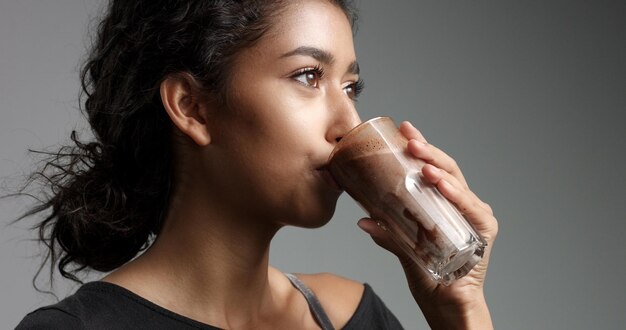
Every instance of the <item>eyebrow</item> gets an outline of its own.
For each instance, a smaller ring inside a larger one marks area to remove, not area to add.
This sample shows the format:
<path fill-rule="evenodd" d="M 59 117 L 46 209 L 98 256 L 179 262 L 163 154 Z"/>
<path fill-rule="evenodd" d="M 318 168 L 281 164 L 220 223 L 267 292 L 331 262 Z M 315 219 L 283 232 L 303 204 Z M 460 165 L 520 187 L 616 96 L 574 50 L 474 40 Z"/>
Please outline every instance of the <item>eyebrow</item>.
<path fill-rule="evenodd" d="M 280 56 L 280 58 L 283 58 L 298 55 L 311 57 L 325 64 L 331 65 L 335 61 L 335 57 L 330 53 L 324 50 L 315 47 L 305 46 L 301 46 Z M 348 67 L 347 72 L 349 73 L 358 75 L 360 73 L 360 69 L 358 63 L 354 60 Z"/>
<path fill-rule="evenodd" d="M 360 73 L 360 69 L 359 65 L 357 61 L 353 61 L 349 66 L 348 68 L 348 72 L 352 74 L 359 75 Z"/>

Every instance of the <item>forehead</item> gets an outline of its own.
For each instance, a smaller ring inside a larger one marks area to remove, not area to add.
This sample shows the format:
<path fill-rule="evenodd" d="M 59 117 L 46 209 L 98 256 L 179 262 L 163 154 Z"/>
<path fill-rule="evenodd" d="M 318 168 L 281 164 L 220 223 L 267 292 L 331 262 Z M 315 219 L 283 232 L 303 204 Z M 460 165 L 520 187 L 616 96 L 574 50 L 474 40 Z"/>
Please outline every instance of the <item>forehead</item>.
<path fill-rule="evenodd" d="M 272 51 L 284 53 L 302 46 L 314 47 L 328 51 L 337 57 L 349 57 L 351 61 L 355 58 L 351 26 L 348 18 L 341 8 L 327 0 L 305 0 L 301 1 L 291 1 L 273 17 L 271 26 L 257 46 L 264 48 L 265 52 Z"/>

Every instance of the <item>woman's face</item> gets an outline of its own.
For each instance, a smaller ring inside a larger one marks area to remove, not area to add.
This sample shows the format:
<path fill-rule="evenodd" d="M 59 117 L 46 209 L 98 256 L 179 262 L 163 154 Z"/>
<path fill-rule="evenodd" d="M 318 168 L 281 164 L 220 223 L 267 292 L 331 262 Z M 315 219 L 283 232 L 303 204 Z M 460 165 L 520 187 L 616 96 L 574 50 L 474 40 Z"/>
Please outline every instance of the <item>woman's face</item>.
<path fill-rule="evenodd" d="M 245 50 L 237 59 L 232 72 L 229 107 L 216 112 L 211 128 L 210 154 L 206 160 L 217 175 L 209 189 L 219 189 L 221 205 L 250 218 L 267 218 L 279 225 L 289 224 L 306 227 L 322 226 L 331 218 L 341 191 L 326 178 L 323 169 L 333 148 L 341 137 L 360 122 L 354 102 L 358 71 L 350 24 L 342 10 L 328 1 L 307 1 L 293 2 L 274 19 L 273 26 L 253 47 Z"/>

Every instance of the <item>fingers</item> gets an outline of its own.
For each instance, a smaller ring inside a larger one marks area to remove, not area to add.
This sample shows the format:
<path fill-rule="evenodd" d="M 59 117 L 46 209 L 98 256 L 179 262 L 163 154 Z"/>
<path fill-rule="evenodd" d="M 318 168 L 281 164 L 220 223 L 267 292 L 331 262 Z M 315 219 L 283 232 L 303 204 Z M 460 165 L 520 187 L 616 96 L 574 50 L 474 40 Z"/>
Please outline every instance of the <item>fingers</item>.
<path fill-rule="evenodd" d="M 446 175 L 444 171 L 440 171 L 441 178 L 437 182 L 433 182 L 441 193 L 445 197 L 453 203 L 466 218 L 483 236 L 491 245 L 497 234 L 498 228 L 497 221 L 493 215 L 490 208 L 487 204 L 483 202 L 470 191 L 459 187 L 449 181 L 453 181 L 453 177 Z"/>
<path fill-rule="evenodd" d="M 399 128 L 402 134 L 409 140 L 414 139 L 424 143 L 427 143 L 426 139 L 423 136 L 410 122 L 406 121 L 402 122 Z"/>
<path fill-rule="evenodd" d="M 428 143 L 421 133 L 408 121 L 401 122 L 400 129 L 401 132 L 409 141 L 407 148 L 412 155 L 423 160 L 428 163 L 432 164 L 439 168 L 444 170 L 456 177 L 463 185 L 467 187 L 466 181 L 456 161 L 447 154 L 438 148 Z"/>
<path fill-rule="evenodd" d="M 397 244 L 392 238 L 391 234 L 384 224 L 379 221 L 368 218 L 361 218 L 357 223 L 358 226 L 372 237 L 376 244 L 384 248 L 397 256 L 401 256 L 403 252 Z"/>
<path fill-rule="evenodd" d="M 399 128 L 401 132 L 409 141 L 407 147 L 408 151 L 414 156 L 423 160 L 427 163 L 422 169 L 422 173 L 425 180 L 437 186 L 438 190 L 456 206 L 476 228 L 487 240 L 490 237 L 495 238 L 497 231 L 497 222 L 493 215 L 493 210 L 489 205 L 481 200 L 470 190 L 464 177 L 457 163 L 454 159 L 438 148 L 428 143 L 421 133 L 408 121 L 403 121 Z"/>
<path fill-rule="evenodd" d="M 446 181 L 459 189 L 463 190 L 469 194 L 479 202 L 480 206 L 484 209 L 489 213 L 493 215 L 493 211 L 489 205 L 478 198 L 464 183 L 459 181 L 456 177 L 447 172 L 440 169 L 430 164 L 425 164 L 422 170 L 422 174 L 424 179 L 428 182 L 436 186 L 440 180 L 446 180 Z"/>
<path fill-rule="evenodd" d="M 449 173 L 458 179 L 463 185 L 467 187 L 467 183 L 456 161 L 446 153 L 431 144 L 423 143 L 417 140 L 410 140 L 407 147 L 410 153 L 416 157 L 421 159 Z"/>
<path fill-rule="evenodd" d="M 371 236 L 375 243 L 397 256 L 405 272 L 412 293 L 416 296 L 416 292 L 424 292 L 417 283 L 427 283 L 433 287 L 435 284 L 426 271 L 425 273 L 412 258 L 408 256 L 392 238 L 390 232 L 379 222 L 369 218 L 362 218 L 357 223 L 359 227 Z M 425 296 L 425 294 L 419 294 L 419 296 Z"/>

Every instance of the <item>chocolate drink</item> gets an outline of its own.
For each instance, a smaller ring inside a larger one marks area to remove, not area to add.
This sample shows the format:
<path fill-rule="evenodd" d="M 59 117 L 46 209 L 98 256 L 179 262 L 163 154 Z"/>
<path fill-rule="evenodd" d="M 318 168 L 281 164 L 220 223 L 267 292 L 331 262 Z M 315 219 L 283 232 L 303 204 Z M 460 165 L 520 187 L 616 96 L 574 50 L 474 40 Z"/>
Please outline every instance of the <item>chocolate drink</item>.
<path fill-rule="evenodd" d="M 463 218 L 464 224 L 459 224 L 457 219 L 462 217 L 456 208 L 446 201 L 434 186 L 422 181 L 420 170 L 424 163 L 408 154 L 406 147 L 408 142 L 398 130 L 384 137 L 373 133 L 360 132 L 359 138 L 349 138 L 341 143 L 331 155 L 330 170 L 337 181 L 369 214 L 372 218 L 384 224 L 392 233 L 394 238 L 405 251 L 437 280 L 445 284 L 465 275 L 480 260 L 483 250 L 475 248 L 475 233 Z"/>

